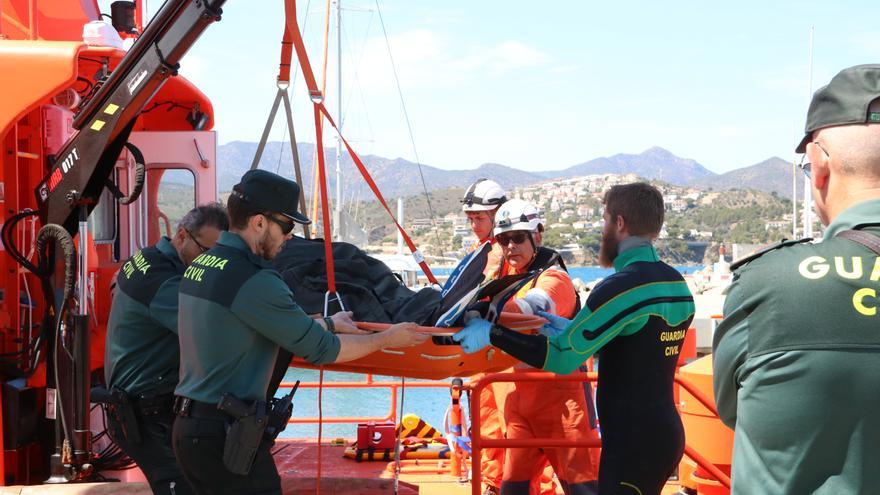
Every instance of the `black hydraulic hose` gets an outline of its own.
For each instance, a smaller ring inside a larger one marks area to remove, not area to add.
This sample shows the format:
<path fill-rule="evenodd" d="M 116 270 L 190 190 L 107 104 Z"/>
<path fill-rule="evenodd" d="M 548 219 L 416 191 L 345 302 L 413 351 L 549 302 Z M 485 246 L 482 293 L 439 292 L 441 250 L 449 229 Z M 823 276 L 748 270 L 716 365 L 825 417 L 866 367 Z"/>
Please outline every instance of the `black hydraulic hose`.
<path fill-rule="evenodd" d="M 144 187 L 145 175 L 145 160 L 143 154 L 136 146 L 129 142 L 126 142 L 124 146 L 127 148 L 132 155 L 135 161 L 135 182 L 130 193 L 126 196 L 119 198 L 119 203 L 125 205 L 129 205 L 138 199 Z"/>
<path fill-rule="evenodd" d="M 55 321 L 53 353 L 53 362 L 56 396 L 56 400 L 64 436 L 72 443 L 75 434 L 70 428 L 66 418 L 61 386 L 58 361 L 59 344 L 64 345 L 61 338 L 62 328 L 67 311 L 65 309 L 73 298 L 77 277 L 77 259 L 75 245 L 71 235 L 62 226 L 55 224 L 49 224 L 42 227 L 37 236 L 36 245 L 42 284 L 46 306 L 46 314 L 43 322 Z M 54 271 L 54 256 L 50 256 L 47 252 L 47 248 L 56 244 L 60 247 L 65 264 L 64 283 L 62 297 L 59 311 L 53 311 L 56 307 L 55 294 L 50 279 Z"/>
<path fill-rule="evenodd" d="M 43 276 L 40 268 L 29 261 L 19 250 L 15 243 L 14 234 L 15 236 L 15 228 L 20 221 L 25 218 L 38 215 L 38 211 L 28 209 L 20 212 L 12 216 L 5 222 L 0 230 L 0 241 L 2 241 L 4 247 L 13 259 L 26 269 L 39 276 Z"/>
<path fill-rule="evenodd" d="M 42 227 L 37 235 L 36 246 L 39 263 L 39 273 L 44 281 L 44 292 L 48 285 L 49 291 L 45 295 L 48 304 L 54 306 L 54 294 L 48 279 L 54 271 L 53 260 L 49 259 L 45 249 L 50 241 L 57 243 L 61 249 L 65 264 L 63 295 L 62 301 L 67 301 L 73 297 L 77 278 L 77 255 L 74 242 L 68 231 L 58 224 L 49 224 Z"/>

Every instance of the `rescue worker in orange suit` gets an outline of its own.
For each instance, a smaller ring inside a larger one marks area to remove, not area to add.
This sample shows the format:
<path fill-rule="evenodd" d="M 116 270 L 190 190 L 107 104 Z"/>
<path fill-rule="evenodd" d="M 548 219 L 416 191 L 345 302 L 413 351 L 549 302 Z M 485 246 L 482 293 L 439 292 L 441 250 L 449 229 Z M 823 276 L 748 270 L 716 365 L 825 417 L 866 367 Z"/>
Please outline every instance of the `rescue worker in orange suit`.
<path fill-rule="evenodd" d="M 494 218 L 497 210 L 507 199 L 505 192 L 497 182 L 482 177 L 470 185 L 461 201 L 462 205 L 462 210 L 466 215 L 472 231 L 477 241 L 470 249 L 474 250 L 486 241 L 490 241 L 492 246 L 484 272 L 487 279 L 494 278 L 500 268 L 501 262 L 501 253 L 499 247 L 494 244 L 493 235 Z"/>
<path fill-rule="evenodd" d="M 494 243 L 493 235 L 494 217 L 499 207 L 507 201 L 505 190 L 496 182 L 482 177 L 468 187 L 462 200 L 462 211 L 466 214 L 472 231 L 478 240 L 471 248 L 476 249 L 486 241 L 493 242 L 484 273 L 487 280 L 493 278 L 501 269 L 502 259 L 500 247 Z M 495 383 L 485 389 L 478 400 L 482 426 L 481 431 L 482 435 L 493 438 L 504 438 L 503 418 L 498 406 L 503 404 L 503 396 L 507 387 L 507 383 Z M 481 469 L 486 485 L 486 494 L 496 494 L 501 487 L 505 449 L 484 449 L 481 461 Z M 479 380 L 485 374 L 479 374 L 472 376 L 471 381 Z"/>
<path fill-rule="evenodd" d="M 521 289 L 504 307 L 504 311 L 531 314 L 541 311 L 567 318 L 573 317 L 578 308 L 578 296 L 569 275 L 557 260 L 559 256 L 555 251 L 541 247 L 543 228 L 537 208 L 528 202 L 518 199 L 511 199 L 496 212 L 494 233 L 496 242 L 501 248 L 506 274 L 515 274 L 546 267 L 540 275 Z M 508 439 L 555 438 L 579 441 L 598 438 L 591 392 L 586 394 L 582 383 L 569 381 L 510 384 L 502 410 Z M 526 495 L 540 491 L 540 480 L 545 464 L 549 461 L 565 493 L 575 495 L 598 493 L 598 451 L 590 448 L 510 448 L 505 455 L 500 495 Z M 537 371 L 529 365 L 521 363 L 514 367 L 514 373 Z"/>

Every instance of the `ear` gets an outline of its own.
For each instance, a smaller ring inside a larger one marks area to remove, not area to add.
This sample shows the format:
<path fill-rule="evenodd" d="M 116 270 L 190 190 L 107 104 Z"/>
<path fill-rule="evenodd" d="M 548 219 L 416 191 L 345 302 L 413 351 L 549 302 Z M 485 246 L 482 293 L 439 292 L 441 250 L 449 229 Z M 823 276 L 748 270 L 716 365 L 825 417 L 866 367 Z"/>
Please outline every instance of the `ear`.
<path fill-rule="evenodd" d="M 178 227 L 178 228 L 173 238 L 173 240 L 175 240 L 180 243 L 181 242 L 185 241 L 187 236 L 186 231 L 183 227 Z"/>
<path fill-rule="evenodd" d="M 248 220 L 248 224 L 251 229 L 257 232 L 262 233 L 266 227 L 268 222 L 264 215 L 260 214 L 252 215 Z"/>
<path fill-rule="evenodd" d="M 626 233 L 627 231 L 626 221 L 622 215 L 617 215 L 616 220 L 616 229 L 618 233 Z"/>
<path fill-rule="evenodd" d="M 539 229 L 539 230 L 532 233 L 533 239 L 534 241 L 536 246 L 541 246 L 542 242 L 542 230 Z"/>
<path fill-rule="evenodd" d="M 816 146 L 813 146 L 813 152 L 809 158 L 811 159 L 811 180 L 814 187 L 818 190 L 822 190 L 828 187 L 828 184 L 831 173 L 830 160 L 829 156 Z"/>

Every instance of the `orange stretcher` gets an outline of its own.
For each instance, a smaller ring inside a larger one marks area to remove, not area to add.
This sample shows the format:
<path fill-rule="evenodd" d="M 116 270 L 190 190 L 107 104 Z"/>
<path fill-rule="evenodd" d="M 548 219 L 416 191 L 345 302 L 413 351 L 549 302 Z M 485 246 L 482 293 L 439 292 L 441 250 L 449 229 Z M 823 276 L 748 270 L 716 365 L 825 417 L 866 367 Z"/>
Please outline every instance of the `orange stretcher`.
<path fill-rule="evenodd" d="M 414 347 L 397 349 L 384 349 L 353 361 L 323 365 L 324 370 L 373 374 L 435 380 L 451 377 L 467 377 L 478 373 L 498 371 L 511 367 L 519 361 L 500 350 L 491 346 L 474 354 L 465 354 L 459 345 L 436 344 L 432 338 Z M 546 319 L 536 316 L 516 313 L 502 312 L 497 323 L 510 329 L 524 332 L 534 330 L 546 323 Z M 447 337 L 458 331 L 461 327 L 431 327 L 419 326 L 418 330 L 439 337 Z M 357 326 L 362 329 L 376 332 L 383 331 L 392 325 L 387 323 L 358 322 Z M 320 368 L 295 357 L 290 366 L 316 369 Z"/>

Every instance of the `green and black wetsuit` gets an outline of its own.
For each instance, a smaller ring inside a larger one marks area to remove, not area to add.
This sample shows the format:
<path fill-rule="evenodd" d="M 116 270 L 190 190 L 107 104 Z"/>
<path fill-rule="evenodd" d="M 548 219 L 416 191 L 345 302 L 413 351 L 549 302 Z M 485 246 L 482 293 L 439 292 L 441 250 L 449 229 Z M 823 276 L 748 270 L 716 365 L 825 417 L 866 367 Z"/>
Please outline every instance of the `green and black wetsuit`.
<path fill-rule="evenodd" d="M 491 333 L 491 343 L 532 366 L 558 373 L 571 373 L 589 357 L 598 351 L 599 373 L 597 404 L 603 442 L 599 478 L 600 494 L 658 494 L 682 457 L 684 444 L 684 431 L 673 400 L 673 379 L 677 358 L 695 309 L 692 296 L 680 272 L 660 261 L 649 241 L 631 237 L 628 243 L 622 243 L 620 253 L 614 262 L 616 273 L 606 278 L 592 290 L 585 306 L 562 334 L 551 338 L 527 335 L 496 328 Z"/>

